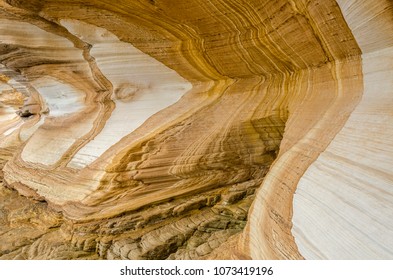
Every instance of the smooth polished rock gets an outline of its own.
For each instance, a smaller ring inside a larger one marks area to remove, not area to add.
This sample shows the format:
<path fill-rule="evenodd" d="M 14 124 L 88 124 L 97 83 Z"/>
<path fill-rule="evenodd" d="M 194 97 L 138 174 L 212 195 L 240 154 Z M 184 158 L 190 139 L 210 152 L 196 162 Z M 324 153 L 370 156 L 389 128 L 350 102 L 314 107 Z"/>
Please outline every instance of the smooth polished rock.
<path fill-rule="evenodd" d="M 110 1 L 52 0 L 4 1 L 0 2 L 0 219 L 0 259 L 293 259 L 392 258 L 392 153 L 391 99 L 392 79 L 392 4 L 383 0 L 336 1 L 332 0 L 224 1 L 172 0 Z"/>

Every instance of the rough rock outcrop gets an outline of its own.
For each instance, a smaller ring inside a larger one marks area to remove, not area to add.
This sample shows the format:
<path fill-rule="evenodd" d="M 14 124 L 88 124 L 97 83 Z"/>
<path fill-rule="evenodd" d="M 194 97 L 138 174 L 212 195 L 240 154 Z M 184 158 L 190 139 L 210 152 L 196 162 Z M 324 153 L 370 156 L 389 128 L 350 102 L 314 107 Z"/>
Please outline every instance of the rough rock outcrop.
<path fill-rule="evenodd" d="M 88 2 L 77 0 L 1 0 L 0 5 L 0 176 L 0 259 L 212 259 L 393 258 L 393 175 L 392 132 L 393 4 L 388 1 L 295 0 L 251 1 L 96 0 Z"/>

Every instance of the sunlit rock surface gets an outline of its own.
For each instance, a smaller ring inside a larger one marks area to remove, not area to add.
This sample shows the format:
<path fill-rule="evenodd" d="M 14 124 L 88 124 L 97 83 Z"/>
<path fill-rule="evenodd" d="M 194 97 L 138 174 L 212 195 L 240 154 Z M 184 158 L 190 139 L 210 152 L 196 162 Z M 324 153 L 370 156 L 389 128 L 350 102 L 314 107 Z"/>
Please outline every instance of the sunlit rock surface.
<path fill-rule="evenodd" d="M 325 0 L 231 1 L 125 0 L 115 1 L 43 0 L 9 1 L 0 1 L 0 259 L 337 259 L 393 259 L 393 110 L 393 4 L 384 0 L 342 1 Z"/>

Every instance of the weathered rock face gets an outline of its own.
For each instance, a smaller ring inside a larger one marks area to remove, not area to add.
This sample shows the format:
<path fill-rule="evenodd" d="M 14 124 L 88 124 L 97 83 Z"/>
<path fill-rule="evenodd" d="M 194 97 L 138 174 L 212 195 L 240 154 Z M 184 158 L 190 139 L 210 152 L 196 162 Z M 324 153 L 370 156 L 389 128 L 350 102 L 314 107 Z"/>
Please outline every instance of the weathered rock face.
<path fill-rule="evenodd" d="M 391 34 L 393 5 L 387 1 L 357 1 L 351 4 L 334 0 L 222 1 L 125 0 L 117 1 L 39 0 L 0 1 L 0 151 L 1 167 L 0 200 L 0 259 L 159 259 L 260 258 L 279 259 L 324 258 L 393 258 L 392 139 L 392 105 L 393 38 Z"/>

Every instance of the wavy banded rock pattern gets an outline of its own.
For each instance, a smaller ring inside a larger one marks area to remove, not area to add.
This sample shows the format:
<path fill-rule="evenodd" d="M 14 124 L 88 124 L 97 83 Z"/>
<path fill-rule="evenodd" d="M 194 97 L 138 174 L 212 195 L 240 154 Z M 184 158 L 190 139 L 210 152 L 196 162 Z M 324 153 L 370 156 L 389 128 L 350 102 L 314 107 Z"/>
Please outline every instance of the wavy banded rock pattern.
<path fill-rule="evenodd" d="M 350 27 L 362 50 L 362 61 L 364 89 L 362 100 L 351 115 L 343 128 L 319 157 L 307 170 L 298 184 L 295 200 L 293 232 L 300 250 L 304 257 L 315 259 L 391 259 L 393 255 L 393 213 L 392 209 L 393 179 L 391 168 L 393 162 L 392 145 L 392 92 L 393 40 L 390 30 L 392 24 L 382 15 L 392 15 L 393 4 L 383 1 L 377 6 L 371 1 L 364 1 L 364 5 L 360 6 L 351 5 L 342 1 L 338 1 Z M 354 15 L 360 16 L 364 19 L 360 22 Z M 376 18 L 374 14 L 381 15 Z"/>
<path fill-rule="evenodd" d="M 364 167 L 348 163 L 353 155 L 360 155 L 355 145 L 347 147 L 349 139 L 366 139 L 368 126 L 363 117 L 368 115 L 370 126 L 380 124 L 387 137 L 392 130 L 384 123 L 390 113 L 389 80 L 380 85 L 380 99 L 374 97 L 374 82 L 387 76 L 392 67 L 389 61 L 392 36 L 382 26 L 391 26 L 391 4 L 383 1 L 357 1 L 351 4 L 331 0 L 223 1 L 123 0 L 117 1 L 97 0 L 89 2 L 75 0 L 0 1 L 0 47 L 1 77 L 0 156 L 4 181 L 0 186 L 0 239 L 10 241 L 1 246 L 0 259 L 163 259 L 260 258 L 277 259 L 325 258 L 391 258 L 390 249 L 372 249 L 377 254 L 347 250 L 352 241 L 336 241 L 344 224 L 350 235 L 359 229 L 357 224 L 335 219 L 337 230 L 332 230 L 330 240 L 319 237 L 332 221 L 317 214 L 341 203 L 320 204 L 331 184 L 344 187 L 333 190 L 346 200 L 348 189 L 347 182 Z M 391 184 L 389 149 L 391 142 L 367 141 L 364 166 L 372 177 L 356 177 L 360 186 L 383 186 L 379 192 L 389 193 Z M 379 211 L 386 210 L 376 222 L 390 224 L 391 200 L 386 198 Z M 368 209 L 368 190 L 363 189 L 360 211 Z M 374 236 L 365 240 L 377 248 L 382 240 Z M 389 237 L 391 227 L 379 228 Z M 321 222 L 317 227 L 310 223 L 314 218 Z M 367 230 L 360 230 L 364 236 L 372 236 Z M 328 254 L 333 246 L 339 254 Z M 374 216 L 365 214 L 364 223 Z M 322 171 L 330 165 L 333 172 Z"/>

